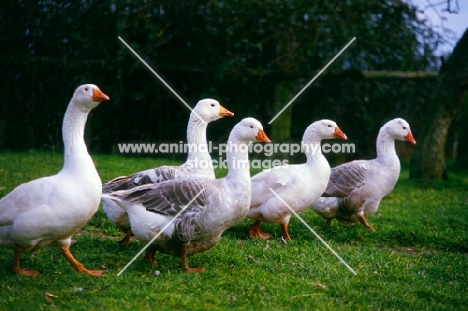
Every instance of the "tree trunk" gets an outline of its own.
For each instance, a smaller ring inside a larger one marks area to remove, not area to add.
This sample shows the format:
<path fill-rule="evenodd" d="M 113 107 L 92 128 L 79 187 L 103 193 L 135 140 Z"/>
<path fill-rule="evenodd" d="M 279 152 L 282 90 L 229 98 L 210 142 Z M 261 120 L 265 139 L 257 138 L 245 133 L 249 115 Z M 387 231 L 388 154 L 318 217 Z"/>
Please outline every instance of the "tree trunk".
<path fill-rule="evenodd" d="M 271 133 L 272 140 L 276 143 L 289 142 L 290 140 L 291 129 L 292 111 L 292 107 L 290 106 L 285 110 L 276 118 L 272 124 Z M 282 109 L 294 96 L 293 91 L 294 90 L 291 84 L 286 82 L 281 82 L 276 85 L 274 97 L 273 108 L 273 112 L 276 113 Z"/>
<path fill-rule="evenodd" d="M 425 126 L 421 133 L 417 133 L 416 138 L 422 141 L 421 147 L 415 148 L 410 160 L 410 179 L 430 180 L 445 179 L 447 176 L 445 168 L 445 158 L 444 149 L 448 130 L 463 102 L 468 90 L 468 29 L 456 45 L 452 54 L 442 66 L 438 76 L 438 83 L 434 98 L 427 110 Z"/>

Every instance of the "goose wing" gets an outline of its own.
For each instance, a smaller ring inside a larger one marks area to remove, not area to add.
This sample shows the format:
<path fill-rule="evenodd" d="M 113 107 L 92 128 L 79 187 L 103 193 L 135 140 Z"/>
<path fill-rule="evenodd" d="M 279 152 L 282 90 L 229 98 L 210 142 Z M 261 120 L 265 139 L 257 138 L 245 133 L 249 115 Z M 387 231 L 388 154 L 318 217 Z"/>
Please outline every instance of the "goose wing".
<path fill-rule="evenodd" d="M 334 197 L 345 197 L 349 195 L 353 192 L 360 188 L 364 187 L 366 184 L 366 177 L 369 170 L 371 166 L 364 160 L 358 160 L 343 164 L 331 169 L 331 173 L 329 181 L 327 187 L 323 196 Z"/>
<path fill-rule="evenodd" d="M 103 185 L 102 189 L 103 193 L 108 193 L 114 191 L 125 190 L 133 188 L 141 185 L 159 183 L 170 180 L 186 177 L 185 171 L 179 167 L 173 166 L 163 166 L 156 168 L 147 170 L 136 173 L 129 176 L 123 176 L 117 177 Z"/>
<path fill-rule="evenodd" d="M 184 213 L 191 212 L 196 212 L 203 211 L 209 203 L 209 197 L 214 191 L 213 181 L 209 180 L 194 178 L 185 178 L 154 184 L 143 185 L 124 192 L 121 198 L 127 202 L 133 204 L 141 204 L 148 211 L 167 216 L 174 216 L 186 207 Z"/>

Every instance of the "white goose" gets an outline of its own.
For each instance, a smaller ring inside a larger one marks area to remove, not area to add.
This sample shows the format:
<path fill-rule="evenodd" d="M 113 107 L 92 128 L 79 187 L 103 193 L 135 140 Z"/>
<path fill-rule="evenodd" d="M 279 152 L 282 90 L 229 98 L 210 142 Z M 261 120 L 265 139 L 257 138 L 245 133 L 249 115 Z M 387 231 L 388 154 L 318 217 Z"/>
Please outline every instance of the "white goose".
<path fill-rule="evenodd" d="M 45 246 L 56 246 L 60 247 L 61 252 L 77 271 L 100 277 L 104 271 L 88 270 L 72 256 L 69 249 L 72 235 L 85 225 L 98 209 L 100 201 L 101 189 L 101 181 L 84 141 L 83 134 L 88 113 L 102 101 L 109 100 L 108 96 L 101 92 L 97 86 L 90 84 L 86 84 L 77 88 L 66 111 L 63 122 L 62 132 L 65 151 L 63 169 L 56 175 L 40 178 L 20 185 L 0 200 L 0 246 L 14 249 L 13 271 L 18 274 L 29 276 L 37 276 L 40 272 L 20 268 L 20 257 L 23 252 L 34 252 Z"/>
<path fill-rule="evenodd" d="M 187 128 L 187 135 L 188 155 L 186 162 L 180 166 L 164 166 L 135 173 L 130 176 L 124 176 L 118 177 L 104 184 L 102 188 L 102 193 L 108 193 L 113 191 L 130 189 L 137 186 L 150 183 L 157 183 L 169 180 L 186 177 L 199 177 L 215 179 L 214 169 L 211 165 L 211 157 L 208 151 L 206 136 L 206 131 L 208 123 L 215 121 L 225 116 L 234 116 L 234 114 L 220 105 L 218 101 L 211 99 L 205 99 L 199 101 L 191 113 Z M 122 231 L 126 233 L 125 238 L 118 243 L 124 246 L 128 245 L 130 239 L 133 234 L 131 230 L 127 215 L 121 207 L 113 201 L 103 197 L 102 202 L 103 209 L 111 222 Z"/>
<path fill-rule="evenodd" d="M 377 157 L 372 160 L 357 160 L 340 165 L 332 169 L 328 185 L 322 197 L 312 204 L 311 208 L 322 217 L 327 219 L 327 225 L 335 218 L 342 223 L 351 224 L 360 221 L 367 229 L 375 230 L 365 219 L 376 212 L 382 198 L 389 194 L 393 189 L 400 175 L 400 162 L 395 150 L 395 140 L 406 140 L 412 144 L 416 144 L 408 123 L 399 117 L 382 125 L 377 138 Z"/>
<path fill-rule="evenodd" d="M 302 141 L 303 150 L 307 158 L 307 162 L 303 164 L 282 166 L 274 168 L 268 171 L 264 171 L 252 177 L 252 191 L 251 204 L 248 216 L 250 218 L 256 219 L 256 222 L 250 226 L 249 237 L 267 239 L 272 236 L 261 231 L 259 226 L 261 222 L 280 223 L 283 231 L 283 238 L 290 240 L 288 229 L 288 223 L 292 213 L 287 206 L 276 197 L 277 196 L 268 189 L 275 191 L 294 211 L 298 213 L 304 210 L 322 194 L 326 187 L 330 173 L 330 167 L 326 159 L 321 152 L 321 140 L 334 138 L 347 139 L 345 134 L 339 129 L 335 122 L 328 120 L 321 120 L 313 123 L 305 130 Z"/>
<path fill-rule="evenodd" d="M 260 122 L 252 118 L 246 118 L 236 125 L 231 132 L 229 137 L 227 155 L 228 173 L 226 177 L 214 180 L 206 178 L 184 178 L 167 181 L 162 183 L 142 185 L 132 189 L 103 194 L 103 197 L 113 200 L 127 212 L 133 232 L 138 239 L 145 241 L 149 241 L 161 232 L 162 228 L 173 220 L 177 213 L 186 207 L 182 214 L 173 221 L 168 228 L 159 235 L 147 252 L 146 258 L 155 264 L 154 255 L 156 251 L 172 254 L 180 257 L 180 267 L 189 272 L 202 272 L 205 268 L 189 268 L 187 257 L 200 252 L 208 250 L 218 243 L 222 234 L 226 229 L 235 225 L 242 221 L 247 215 L 250 203 L 251 187 L 248 158 L 248 144 L 252 141 L 270 142 Z M 190 205 L 189 202 L 199 193 L 201 193 Z"/>

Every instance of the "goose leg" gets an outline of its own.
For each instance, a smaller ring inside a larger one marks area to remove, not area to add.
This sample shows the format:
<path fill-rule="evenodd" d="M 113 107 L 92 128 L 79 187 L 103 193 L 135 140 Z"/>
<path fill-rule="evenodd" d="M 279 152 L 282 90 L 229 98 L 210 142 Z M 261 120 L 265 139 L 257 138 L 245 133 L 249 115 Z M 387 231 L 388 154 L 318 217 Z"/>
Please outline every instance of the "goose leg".
<path fill-rule="evenodd" d="M 148 250 L 145 252 L 145 256 L 144 256 L 146 260 L 147 261 L 151 264 L 155 266 L 159 265 L 157 264 L 159 263 L 155 260 L 155 256 L 156 250 Z"/>
<path fill-rule="evenodd" d="M 286 240 L 291 240 L 290 236 L 288 232 L 288 224 L 281 224 L 281 226 L 283 234 L 283 238 Z"/>
<path fill-rule="evenodd" d="M 128 230 L 125 236 L 122 240 L 118 242 L 121 246 L 125 247 L 128 246 L 130 240 L 133 235 L 133 233 L 131 229 L 128 229 Z"/>
<path fill-rule="evenodd" d="M 249 236 L 251 239 L 258 238 L 265 240 L 270 238 L 271 236 L 271 234 L 269 234 L 265 233 L 260 230 L 260 223 L 262 223 L 258 220 L 254 222 L 256 223 L 250 225 L 249 234 Z"/>
<path fill-rule="evenodd" d="M 376 231 L 366 220 L 364 215 L 360 215 L 362 216 L 358 216 L 359 221 L 368 229 L 373 230 L 371 231 Z"/>
<path fill-rule="evenodd" d="M 64 246 L 60 248 L 61 252 L 65 257 L 72 265 L 75 270 L 81 273 L 84 273 L 95 276 L 100 277 L 102 276 L 104 271 L 100 270 L 90 270 L 86 269 L 83 265 L 74 258 L 70 252 L 69 248 Z"/>
<path fill-rule="evenodd" d="M 187 256 L 188 252 L 188 245 L 184 245 L 182 248 L 182 253 L 180 257 L 180 267 L 186 271 L 191 273 L 204 272 L 206 269 L 202 267 L 196 268 L 189 268 L 188 264 L 188 260 Z"/>
<path fill-rule="evenodd" d="M 13 270 L 16 274 L 21 275 L 28 276 L 32 276 L 34 277 L 39 275 L 40 274 L 38 271 L 34 270 L 25 269 L 20 268 L 20 260 L 21 254 L 23 251 L 23 247 L 19 246 L 15 248 L 15 250 L 13 264 Z"/>

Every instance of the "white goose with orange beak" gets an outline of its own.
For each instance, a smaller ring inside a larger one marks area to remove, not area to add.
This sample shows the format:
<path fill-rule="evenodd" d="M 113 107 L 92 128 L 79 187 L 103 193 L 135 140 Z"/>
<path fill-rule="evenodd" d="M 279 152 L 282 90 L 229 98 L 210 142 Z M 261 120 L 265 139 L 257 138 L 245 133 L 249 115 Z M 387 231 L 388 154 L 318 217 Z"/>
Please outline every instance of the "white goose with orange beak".
<path fill-rule="evenodd" d="M 180 166 L 162 166 L 135 173 L 129 176 L 122 176 L 114 178 L 102 186 L 102 193 L 109 193 L 114 191 L 131 189 L 140 185 L 164 182 L 164 181 L 188 177 L 198 177 L 215 179 L 215 175 L 211 162 L 211 157 L 208 150 L 206 134 L 208 124 L 224 117 L 231 117 L 235 114 L 223 107 L 217 100 L 207 98 L 199 101 L 193 110 L 190 116 L 187 128 L 187 138 L 188 154 L 186 162 Z M 102 202 L 103 209 L 111 223 L 127 234 L 119 243 L 123 246 L 128 245 L 130 239 L 133 235 L 127 215 L 123 209 L 113 201 L 103 197 Z"/>
<path fill-rule="evenodd" d="M 249 209 L 251 193 L 250 166 L 248 162 L 248 143 L 257 141 L 266 143 L 270 141 L 264 132 L 260 122 L 252 118 L 245 118 L 232 129 L 228 141 L 226 154 L 228 170 L 226 177 L 218 179 L 200 178 L 183 178 L 171 180 L 160 183 L 146 184 L 131 189 L 102 194 L 103 198 L 114 201 L 127 213 L 133 233 L 139 240 L 150 241 L 157 236 L 147 251 L 145 258 L 153 264 L 158 264 L 154 259 L 156 251 L 175 255 L 179 257 L 181 268 L 189 272 L 202 272 L 205 268 L 189 268 L 187 260 L 188 256 L 208 250 L 217 244 L 225 230 L 240 223 L 247 215 Z"/>
<path fill-rule="evenodd" d="M 64 117 L 62 131 L 65 152 L 63 169 L 56 175 L 40 178 L 20 185 L 0 200 L 0 246 L 14 249 L 13 271 L 18 274 L 29 276 L 38 276 L 38 271 L 20 268 L 20 257 L 23 252 L 34 252 L 45 246 L 59 246 L 62 253 L 77 271 L 95 276 L 101 276 L 103 271 L 87 269 L 72 256 L 69 249 L 72 236 L 88 222 L 98 209 L 101 195 L 101 181 L 93 162 L 89 154 L 83 137 L 85 125 L 89 112 L 101 102 L 110 99 L 96 85 L 86 84 L 77 88 L 69 104 Z"/>
<path fill-rule="evenodd" d="M 412 144 L 416 144 L 408 123 L 400 118 L 396 118 L 382 126 L 377 137 L 377 158 L 370 160 L 357 160 L 340 165 L 332 169 L 328 185 L 322 197 L 312 204 L 311 209 L 327 220 L 328 225 L 335 218 L 343 224 L 351 224 L 361 222 L 367 229 L 375 230 L 365 219 L 376 212 L 382 199 L 392 191 L 400 175 L 400 162 L 395 149 L 395 140 L 407 141 Z"/>
<path fill-rule="evenodd" d="M 334 121 L 328 120 L 319 120 L 308 126 L 303 135 L 302 143 L 303 151 L 307 158 L 307 162 L 302 164 L 281 166 L 260 173 L 252 177 L 252 196 L 248 217 L 257 220 L 250 227 L 249 234 L 250 238 L 268 239 L 271 235 L 260 231 L 260 222 L 280 223 L 282 229 L 283 239 L 291 240 L 288 230 L 288 225 L 292 212 L 288 207 L 299 213 L 307 209 L 315 200 L 321 196 L 327 185 L 330 174 L 330 166 L 321 151 L 321 140 L 326 139 L 332 139 L 337 138 L 346 140 L 347 138 Z M 288 206 L 283 203 L 276 195 L 280 197 Z"/>

